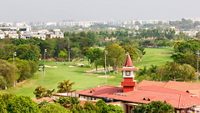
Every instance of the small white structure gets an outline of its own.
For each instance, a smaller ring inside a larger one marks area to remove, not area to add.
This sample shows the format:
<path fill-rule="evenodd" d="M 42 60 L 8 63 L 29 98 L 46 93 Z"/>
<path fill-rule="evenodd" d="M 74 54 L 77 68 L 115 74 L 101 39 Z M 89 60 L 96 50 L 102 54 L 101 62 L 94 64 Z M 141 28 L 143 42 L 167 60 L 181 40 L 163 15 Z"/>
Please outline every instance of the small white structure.
<path fill-rule="evenodd" d="M 64 33 L 60 31 L 62 30 L 59 29 L 54 29 L 52 33 L 50 34 L 50 38 L 64 38 Z"/>
<path fill-rule="evenodd" d="M 18 39 L 19 38 L 19 34 L 15 31 L 10 31 L 9 33 L 8 31 L 8 36 L 9 38 L 13 38 Z"/>
<path fill-rule="evenodd" d="M 4 39 L 5 37 L 5 33 L 4 32 L 0 30 L 0 39 Z"/>

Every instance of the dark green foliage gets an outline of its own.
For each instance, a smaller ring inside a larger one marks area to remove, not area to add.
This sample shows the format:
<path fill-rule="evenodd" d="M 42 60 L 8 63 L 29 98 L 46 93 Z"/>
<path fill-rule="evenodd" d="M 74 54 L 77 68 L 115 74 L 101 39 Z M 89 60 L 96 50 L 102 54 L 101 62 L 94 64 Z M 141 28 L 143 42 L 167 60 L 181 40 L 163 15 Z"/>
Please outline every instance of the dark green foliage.
<path fill-rule="evenodd" d="M 98 113 L 99 111 L 97 110 L 99 110 L 97 106 L 94 106 L 96 105 L 90 102 L 86 102 L 84 105 L 84 109 L 85 113 Z"/>
<path fill-rule="evenodd" d="M 197 56 L 196 54 L 199 49 L 200 51 L 200 41 L 198 40 L 189 40 L 187 41 L 181 41 L 181 42 L 179 41 L 174 44 L 174 52 L 172 56 L 173 60 L 178 63 L 183 64 L 188 64 L 194 67 L 195 69 L 196 67 L 197 60 Z"/>
<path fill-rule="evenodd" d="M 2 90 L 6 89 L 7 83 L 7 82 L 3 76 L 0 76 L 0 90 Z"/>
<path fill-rule="evenodd" d="M 48 103 L 46 104 L 43 105 L 43 107 L 42 105 L 40 109 L 41 113 L 71 113 L 71 112 L 60 105 L 59 104 L 51 103 L 52 104 Z"/>
<path fill-rule="evenodd" d="M 80 103 L 78 99 L 79 98 L 73 97 L 60 97 L 56 102 L 67 108 L 73 108 L 73 106 L 78 105 Z"/>
<path fill-rule="evenodd" d="M 119 44 L 115 43 L 112 44 L 105 47 L 107 48 L 105 49 L 107 52 L 107 61 L 108 65 L 112 66 L 115 71 L 117 70 L 117 68 L 123 65 L 125 57 L 125 51 Z"/>
<path fill-rule="evenodd" d="M 142 58 L 143 54 L 142 52 L 136 44 L 132 44 L 128 43 L 122 46 L 127 54 L 128 52 L 129 54 L 133 60 L 134 61 L 138 61 Z"/>
<path fill-rule="evenodd" d="M 195 77 L 195 69 L 191 66 L 187 64 L 181 64 L 174 62 L 167 62 L 166 64 L 158 67 L 159 66 L 154 66 L 152 65 L 148 70 L 145 66 L 144 68 L 139 70 L 137 73 L 137 74 L 136 78 L 140 81 L 145 80 L 143 79 L 148 80 L 165 81 L 173 80 L 182 81 L 189 81 L 194 79 Z"/>
<path fill-rule="evenodd" d="M 74 97 L 62 97 L 60 98 L 56 101 L 56 102 L 60 104 L 71 111 L 73 112 L 71 113 L 123 113 L 122 108 L 118 106 L 111 105 L 107 105 L 104 101 L 101 100 L 96 103 L 96 104 L 92 102 L 87 102 L 83 105 L 84 106 L 80 105 L 78 98 Z"/>
<path fill-rule="evenodd" d="M 40 56 L 40 48 L 39 50 L 38 46 L 29 44 L 23 44 L 25 45 L 21 45 L 17 46 L 16 53 L 17 51 L 17 57 L 21 59 L 29 60 L 38 61 Z"/>
<path fill-rule="evenodd" d="M 144 104 L 137 106 L 136 107 L 133 111 L 135 113 L 174 113 L 174 110 L 172 106 L 166 103 L 158 101 L 154 101 L 148 104 Z"/>
<path fill-rule="evenodd" d="M 14 95 L 8 94 L 1 94 L 0 97 L 0 113 L 9 113 L 8 110 L 9 104 L 12 100 L 14 97 Z"/>
<path fill-rule="evenodd" d="M 0 77 L 1 75 L 4 79 L 2 79 L 2 80 L 6 79 L 5 80 L 7 84 L 5 85 L 8 87 L 14 86 L 14 83 L 17 79 L 18 78 L 16 72 L 17 72 L 17 68 L 15 66 L 4 60 L 0 60 Z"/>
<path fill-rule="evenodd" d="M 99 48 L 89 48 L 86 52 L 86 56 L 88 59 L 90 63 L 95 65 L 97 71 L 97 67 L 100 65 L 104 65 L 104 54 L 103 50 L 102 50 Z"/>
<path fill-rule="evenodd" d="M 167 63 L 163 66 L 159 67 L 158 72 L 157 70 L 157 74 L 161 80 L 167 81 L 169 80 L 173 80 L 186 81 L 191 80 L 195 78 L 195 69 L 191 66 L 187 64 L 184 64 L 182 65 L 175 62 L 170 62 L 172 63 Z"/>
<path fill-rule="evenodd" d="M 36 98 L 49 97 L 51 97 L 53 95 L 54 89 L 52 90 L 47 89 L 41 86 L 38 86 L 33 93 L 34 93 Z"/>
<path fill-rule="evenodd" d="M 0 97 L 0 113 L 40 113 L 39 109 L 36 103 L 35 103 L 28 97 L 20 96 L 16 96 L 8 94 L 1 94 Z"/>
<path fill-rule="evenodd" d="M 18 97 L 14 97 L 10 103 L 7 105 L 9 106 L 8 109 L 9 113 L 38 113 L 39 111 L 39 109 L 36 103 L 33 102 L 30 98 L 31 97 L 26 97 L 20 96 Z"/>
<path fill-rule="evenodd" d="M 123 111 L 121 107 L 112 105 L 107 105 L 103 100 L 99 100 L 96 104 L 96 105 L 98 108 L 98 113 L 123 113 Z"/>
<path fill-rule="evenodd" d="M 22 60 L 17 58 L 17 59 L 14 60 L 14 63 L 16 66 L 18 70 L 19 78 L 18 76 L 18 81 L 22 81 L 32 77 L 34 73 L 32 73 L 32 69 L 34 65 L 30 64 L 29 61 L 25 60 Z M 10 61 L 12 64 L 13 60 L 9 59 L 9 63 Z"/>
<path fill-rule="evenodd" d="M 12 44 L 5 44 L 1 46 L 0 47 L 0 59 L 8 60 L 9 58 L 13 58 L 13 53 L 15 52 L 16 48 L 16 46 Z"/>

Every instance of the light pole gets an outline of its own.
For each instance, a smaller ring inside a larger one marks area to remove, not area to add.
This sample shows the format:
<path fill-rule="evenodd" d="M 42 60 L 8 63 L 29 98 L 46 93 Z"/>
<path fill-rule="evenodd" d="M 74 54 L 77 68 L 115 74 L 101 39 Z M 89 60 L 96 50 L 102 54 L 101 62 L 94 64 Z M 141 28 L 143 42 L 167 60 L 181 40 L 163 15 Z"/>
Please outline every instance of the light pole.
<path fill-rule="evenodd" d="M 199 49 L 196 54 L 197 54 L 197 68 L 196 66 L 197 70 L 197 82 L 199 79 L 199 58 L 200 54 Z"/>
<path fill-rule="evenodd" d="M 106 50 L 104 51 L 104 55 L 105 59 L 104 57 L 105 69 L 104 70 L 106 78 L 106 85 L 108 81 L 108 76 L 106 72 L 107 71 L 106 67 L 107 69 L 106 64 L 107 66 L 107 61 L 106 63 L 107 59 L 106 56 L 108 52 Z"/>
<path fill-rule="evenodd" d="M 16 52 L 13 52 L 13 63 L 14 65 L 14 61 L 17 54 Z"/>
<path fill-rule="evenodd" d="M 44 55 L 43 62 L 43 76 L 45 76 L 45 61 L 46 57 L 47 49 L 44 49 L 43 57 Z"/>
<path fill-rule="evenodd" d="M 15 52 L 13 52 L 13 66 L 14 64 L 15 58 L 17 55 L 17 53 Z M 14 81 L 14 88 L 16 85 L 16 81 Z"/>

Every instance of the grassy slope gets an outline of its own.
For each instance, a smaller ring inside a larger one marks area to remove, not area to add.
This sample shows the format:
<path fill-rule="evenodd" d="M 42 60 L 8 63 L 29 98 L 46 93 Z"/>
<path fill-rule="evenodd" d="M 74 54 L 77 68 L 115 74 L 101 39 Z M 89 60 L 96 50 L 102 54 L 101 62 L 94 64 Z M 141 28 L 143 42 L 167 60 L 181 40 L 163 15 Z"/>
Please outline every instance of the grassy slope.
<path fill-rule="evenodd" d="M 168 61 L 172 61 L 172 59 L 170 57 L 173 50 L 171 49 L 173 48 L 146 48 L 145 51 L 146 53 L 143 57 L 141 61 L 142 62 L 137 62 L 134 64 L 138 67 L 142 67 L 146 66 L 148 67 L 152 65 L 161 65 Z"/>
<path fill-rule="evenodd" d="M 12 93 L 19 95 L 23 95 L 27 96 L 34 97 L 33 92 L 36 87 L 40 85 L 50 89 L 56 88 L 58 82 L 69 79 L 70 80 L 74 82 L 75 82 L 75 84 L 74 88 L 78 90 L 83 89 L 85 89 L 105 84 L 106 80 L 105 78 L 101 78 L 97 77 L 99 75 L 84 73 L 88 68 L 74 67 L 69 67 L 70 64 L 65 65 L 61 63 L 56 64 L 56 63 L 51 62 L 46 65 L 57 66 L 57 68 L 46 68 L 46 72 L 44 77 L 42 72 L 38 72 L 35 77 L 31 79 L 26 81 L 27 82 L 22 83 L 15 88 L 12 88 L 6 91 Z M 169 48 L 160 49 L 150 48 L 145 49 L 146 53 L 141 62 L 138 62 L 137 61 L 136 66 L 140 67 L 145 66 L 156 65 L 160 65 L 166 62 L 167 61 L 171 61 L 170 56 L 171 49 Z M 120 83 L 121 79 L 120 72 L 119 75 L 115 75 L 116 77 L 108 80 L 108 84 L 117 85 L 121 84 Z"/>

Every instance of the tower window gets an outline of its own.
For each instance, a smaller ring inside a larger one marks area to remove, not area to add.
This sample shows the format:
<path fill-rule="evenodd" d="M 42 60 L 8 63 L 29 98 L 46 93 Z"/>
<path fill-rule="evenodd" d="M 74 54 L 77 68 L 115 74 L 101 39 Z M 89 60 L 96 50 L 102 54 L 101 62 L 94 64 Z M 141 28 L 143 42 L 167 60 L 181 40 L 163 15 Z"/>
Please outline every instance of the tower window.
<path fill-rule="evenodd" d="M 126 71 L 126 76 L 130 76 L 131 74 L 131 72 L 130 71 Z"/>

